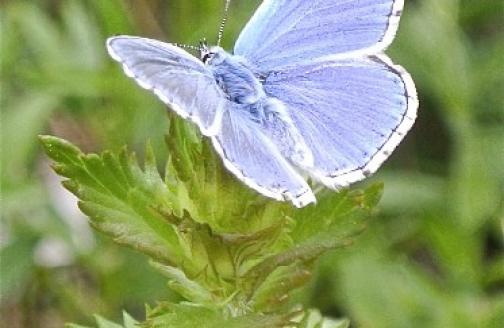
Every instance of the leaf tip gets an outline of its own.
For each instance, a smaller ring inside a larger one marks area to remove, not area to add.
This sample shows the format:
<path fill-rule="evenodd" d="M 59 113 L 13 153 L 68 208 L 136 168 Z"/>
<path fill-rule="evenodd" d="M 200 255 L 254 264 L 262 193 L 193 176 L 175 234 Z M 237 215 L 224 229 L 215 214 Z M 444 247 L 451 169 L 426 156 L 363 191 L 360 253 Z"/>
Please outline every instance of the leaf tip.
<path fill-rule="evenodd" d="M 49 157 L 57 162 L 64 161 L 71 159 L 75 159 L 79 157 L 81 153 L 80 149 L 76 146 L 68 141 L 54 136 L 48 135 L 38 135 L 38 138 L 42 145 L 46 153 Z"/>

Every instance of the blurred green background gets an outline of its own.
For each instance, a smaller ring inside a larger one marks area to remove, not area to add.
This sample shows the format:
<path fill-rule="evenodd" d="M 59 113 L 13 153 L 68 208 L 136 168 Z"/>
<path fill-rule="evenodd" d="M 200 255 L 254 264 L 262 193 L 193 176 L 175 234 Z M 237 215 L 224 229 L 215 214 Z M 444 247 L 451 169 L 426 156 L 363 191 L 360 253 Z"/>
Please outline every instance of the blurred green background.
<path fill-rule="evenodd" d="M 138 319 L 142 319 L 144 303 L 176 298 L 164 285 L 164 279 L 151 268 L 143 257 L 117 246 L 93 232 L 75 206 L 75 199 L 62 189 L 37 141 L 37 134 L 51 134 L 68 139 L 87 151 L 116 150 L 125 144 L 139 150 L 149 138 L 161 159 L 165 150 L 163 139 L 166 128 L 165 107 L 152 95 L 136 86 L 105 53 L 104 42 L 107 37 L 116 34 L 131 34 L 193 44 L 205 35 L 209 41 L 215 40 L 224 0 L 31 0 L 8 0 L 0 3 L 1 68 L 2 212 L 0 227 L 1 274 L 0 279 L 1 325 L 7 327 L 58 327 L 68 321 L 91 324 L 93 312 L 117 320 L 124 308 Z M 367 230 L 350 249 L 333 253 L 323 258 L 312 284 L 300 293 L 299 300 L 307 305 L 319 307 L 327 316 L 351 318 L 355 327 L 504 327 L 504 2 L 500 0 L 408 0 L 397 40 L 388 52 L 395 61 L 408 69 L 416 81 L 421 102 L 417 124 L 388 162 L 372 180 L 385 181 L 385 194 L 377 214 Z M 230 49 L 240 30 L 260 0 L 234 0 L 223 46 Z"/>

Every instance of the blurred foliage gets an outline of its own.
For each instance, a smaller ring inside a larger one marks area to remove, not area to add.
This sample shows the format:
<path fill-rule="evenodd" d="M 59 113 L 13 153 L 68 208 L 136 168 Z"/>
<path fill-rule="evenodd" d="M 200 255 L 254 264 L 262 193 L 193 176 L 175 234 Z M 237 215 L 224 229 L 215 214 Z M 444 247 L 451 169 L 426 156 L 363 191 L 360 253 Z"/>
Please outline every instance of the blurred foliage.
<path fill-rule="evenodd" d="M 38 145 L 37 134 L 48 133 L 70 140 L 85 151 L 118 150 L 126 143 L 142 157 L 145 140 L 150 139 L 160 164 L 166 162 L 164 135 L 168 129 L 165 110 L 157 99 L 131 82 L 106 55 L 103 41 L 112 34 L 133 34 L 192 44 L 205 35 L 211 42 L 216 32 L 223 6 L 221 0 L 105 0 L 8 0 L 0 3 L 1 39 L 1 145 L 2 220 L 0 224 L 1 266 L 0 278 L 1 318 L 10 327 L 55 327 L 69 321 L 92 325 L 89 313 L 97 313 L 119 322 L 123 308 L 138 320 L 143 319 L 143 304 L 162 299 L 176 300 L 178 296 L 161 287 L 165 280 L 138 255 L 116 247 L 98 235 L 93 235 L 73 205 L 76 201 L 60 190 Z M 504 95 L 504 27 L 504 3 L 500 0 L 407 0 L 397 39 L 389 51 L 394 60 L 407 68 L 415 79 L 421 102 L 417 124 L 374 180 L 385 181 L 385 192 L 380 211 L 365 233 L 351 249 L 325 256 L 310 287 L 297 294 L 299 301 L 332 317 L 348 317 L 359 327 L 504 327 Z M 224 42 L 228 49 L 259 1 L 234 0 Z"/>

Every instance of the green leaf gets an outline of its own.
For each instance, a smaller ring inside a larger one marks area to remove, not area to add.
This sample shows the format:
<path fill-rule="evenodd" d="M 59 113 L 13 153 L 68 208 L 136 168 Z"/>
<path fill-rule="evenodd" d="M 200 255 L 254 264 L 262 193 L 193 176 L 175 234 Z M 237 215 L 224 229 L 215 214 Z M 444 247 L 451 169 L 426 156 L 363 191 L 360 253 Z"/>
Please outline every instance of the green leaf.
<path fill-rule="evenodd" d="M 256 306 L 260 308 L 266 305 L 278 304 L 287 297 L 288 293 L 306 281 L 310 271 L 310 264 L 324 253 L 330 250 L 350 245 L 354 237 L 364 230 L 366 221 L 372 210 L 378 202 L 382 194 L 383 184 L 374 184 L 364 191 L 355 190 L 338 193 L 326 193 L 319 198 L 318 205 L 299 210 L 296 214 L 294 219 L 295 225 L 291 235 L 295 243 L 294 246 L 266 258 L 248 271 L 245 276 L 245 280 L 253 286 L 249 288 L 253 293 L 251 297 Z"/>
<path fill-rule="evenodd" d="M 123 326 L 116 323 L 110 321 L 98 315 L 95 315 L 95 319 L 99 328 L 123 328 Z"/>
<path fill-rule="evenodd" d="M 350 244 L 350 240 L 344 239 L 337 240 L 336 238 L 332 241 L 325 240 L 298 245 L 293 248 L 270 257 L 266 259 L 253 268 L 246 274 L 245 279 L 253 284 L 251 290 L 255 291 L 264 282 L 266 278 L 278 268 L 288 266 L 297 262 L 306 263 L 314 260 L 327 251 L 335 248 L 347 246 Z"/>
<path fill-rule="evenodd" d="M 128 312 L 123 311 L 123 320 L 124 328 L 137 328 L 138 326 L 138 321 L 137 321 L 127 313 Z"/>
<path fill-rule="evenodd" d="M 65 328 L 90 328 L 92 327 L 80 325 L 72 323 L 67 323 L 66 325 L 65 323 Z"/>
<path fill-rule="evenodd" d="M 174 267 L 163 265 L 155 262 L 151 262 L 151 266 L 152 265 L 166 276 L 170 280 L 169 285 L 171 289 L 177 292 L 186 299 L 190 300 L 198 304 L 209 306 L 213 304 L 215 301 L 211 293 L 202 286 L 196 282 L 190 279 L 180 270 Z"/>
<path fill-rule="evenodd" d="M 53 166 L 57 173 L 69 179 L 63 185 L 80 199 L 79 206 L 84 213 L 90 217 L 91 223 L 95 228 L 109 235 L 117 242 L 143 252 L 163 263 L 173 263 L 180 262 L 181 251 L 179 247 L 176 233 L 166 219 L 152 209 L 161 208 L 168 206 L 169 198 L 161 199 L 161 195 L 168 193 L 161 177 L 155 179 L 140 168 L 134 156 L 128 155 L 125 149 L 118 155 L 107 153 L 100 155 L 83 155 L 78 148 L 63 140 L 48 136 L 41 136 L 41 140 L 46 152 L 55 162 Z"/>
<path fill-rule="evenodd" d="M 62 184 L 79 198 L 79 207 L 90 219 L 91 224 L 98 230 L 112 237 L 116 242 L 144 253 L 163 266 L 180 269 L 180 275 L 170 270 L 170 286 L 186 297 L 196 297 L 200 301 L 213 299 L 208 291 L 216 291 L 222 303 L 236 293 L 234 280 L 258 261 L 289 242 L 287 224 L 287 217 L 284 213 L 285 204 L 270 201 L 250 190 L 228 174 L 209 149 L 191 129 L 175 120 L 172 124 L 171 130 L 178 140 L 171 140 L 171 156 L 164 181 L 159 174 L 151 146 L 146 147 L 144 169 L 140 167 L 136 158 L 125 149 L 118 154 L 107 152 L 100 154 L 84 154 L 75 146 L 63 140 L 48 136 L 42 136 L 41 141 L 49 157 L 55 161 L 53 167 L 56 172 L 67 179 Z M 207 295 L 203 297 L 202 288 L 197 292 L 193 289 L 197 283 L 207 290 Z"/>
<path fill-rule="evenodd" d="M 345 319 L 340 320 L 336 320 L 328 318 L 324 318 L 318 310 L 312 309 L 306 312 L 302 320 L 296 327 L 299 328 L 347 328 L 350 326 L 350 322 Z"/>
<path fill-rule="evenodd" d="M 369 186 L 366 190 L 344 190 L 338 193 L 330 191 L 322 193 L 319 197 L 317 206 L 310 206 L 297 211 L 294 217 L 296 224 L 292 233 L 292 237 L 297 243 L 306 242 L 315 242 L 323 240 L 330 241 L 340 237 L 350 236 L 362 230 L 372 211 L 379 201 L 383 193 L 383 184 L 380 183 Z"/>
<path fill-rule="evenodd" d="M 273 311 L 280 310 L 289 302 L 292 291 L 306 284 L 312 277 L 312 265 L 300 263 L 295 263 L 290 265 L 277 268 L 265 278 L 263 282 L 257 287 L 251 300 L 254 310 L 259 311 Z"/>
<path fill-rule="evenodd" d="M 250 314 L 238 316 L 232 316 L 226 315 L 220 311 L 210 309 L 189 303 L 171 304 L 173 303 L 163 303 L 148 314 L 148 320 L 141 326 L 147 328 L 159 328 L 166 327 L 189 328 L 199 327 L 210 328 L 219 328 L 223 327 L 230 328 L 262 328 L 266 327 L 270 328 L 281 327 L 285 327 L 290 321 L 290 316 L 275 314 L 271 315 L 257 314 Z"/>
<path fill-rule="evenodd" d="M 98 315 L 94 315 L 95 320 L 97 325 L 97 328 L 137 328 L 138 326 L 138 322 L 130 316 L 127 312 L 123 311 L 123 325 L 118 324 L 108 320 Z M 90 328 L 90 327 L 78 325 L 79 324 L 70 323 L 65 325 L 66 328 Z"/>
<path fill-rule="evenodd" d="M 184 208 L 191 218 L 199 223 L 208 224 L 214 232 L 250 234 L 270 227 L 285 219 L 293 209 L 289 204 L 272 201 L 247 187 L 223 167 L 222 161 L 217 155 L 209 141 L 202 138 L 192 125 L 171 114 L 169 134 L 166 139 L 170 155 L 170 159 L 166 171 L 166 182 L 172 192 L 177 195 L 179 202 L 178 215 Z"/>
<path fill-rule="evenodd" d="M 167 142 L 169 154 L 164 180 L 160 176 L 153 149 L 147 144 L 143 168 L 138 163 L 136 157 L 125 149 L 119 153 L 83 154 L 78 148 L 58 138 L 43 136 L 41 140 L 48 154 L 55 162 L 53 166 L 56 172 L 67 179 L 62 184 L 79 198 L 79 207 L 87 215 L 95 228 L 112 237 L 116 242 L 133 248 L 144 253 L 153 259 L 153 265 L 169 279 L 168 286 L 194 304 L 190 307 L 171 304 L 161 317 L 183 326 L 188 319 L 177 311 L 201 311 L 199 318 L 209 317 L 203 322 L 221 323 L 223 313 L 227 319 L 240 316 L 235 322 L 236 328 L 272 318 L 266 317 L 254 317 L 254 313 L 289 313 L 288 308 L 283 308 L 292 292 L 308 281 L 314 261 L 327 251 L 349 245 L 354 237 L 364 229 L 366 220 L 380 198 L 383 189 L 381 184 L 374 185 L 363 191 L 324 192 L 319 194 L 319 204 L 295 211 L 290 204 L 272 201 L 246 187 L 226 170 L 209 142 L 203 140 L 194 128 L 181 120 L 172 118 Z M 161 322 L 157 316 L 155 322 Z"/>

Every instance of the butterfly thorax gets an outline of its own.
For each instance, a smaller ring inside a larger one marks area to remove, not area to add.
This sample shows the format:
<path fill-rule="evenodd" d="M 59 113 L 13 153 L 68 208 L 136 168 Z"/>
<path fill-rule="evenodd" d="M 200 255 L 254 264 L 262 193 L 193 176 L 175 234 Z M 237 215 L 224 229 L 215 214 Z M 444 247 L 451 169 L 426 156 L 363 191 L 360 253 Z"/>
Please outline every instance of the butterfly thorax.
<path fill-rule="evenodd" d="M 217 83 L 231 101 L 240 104 L 255 104 L 266 96 L 262 85 L 259 80 L 254 74 L 244 58 L 232 55 L 228 53 L 218 46 L 211 49 L 211 57 L 205 62 L 213 73 Z"/>

